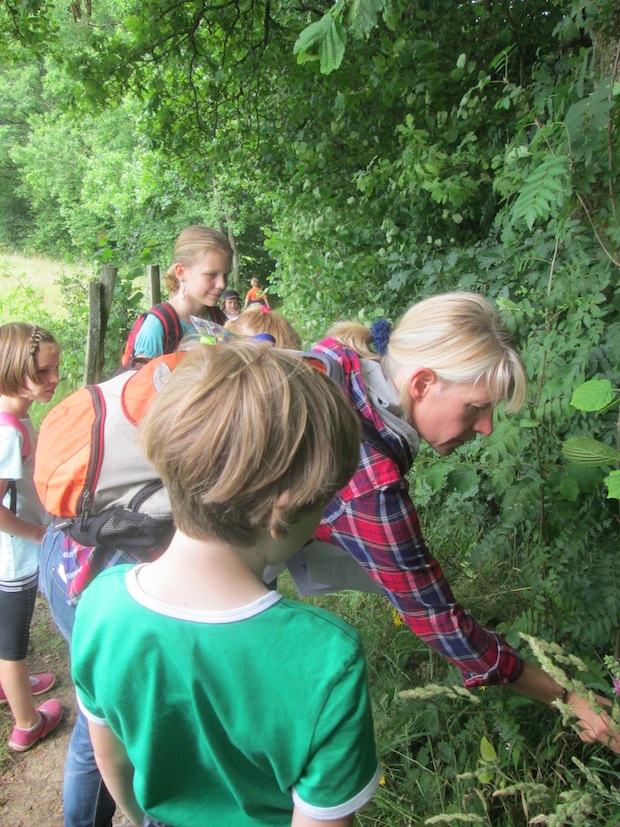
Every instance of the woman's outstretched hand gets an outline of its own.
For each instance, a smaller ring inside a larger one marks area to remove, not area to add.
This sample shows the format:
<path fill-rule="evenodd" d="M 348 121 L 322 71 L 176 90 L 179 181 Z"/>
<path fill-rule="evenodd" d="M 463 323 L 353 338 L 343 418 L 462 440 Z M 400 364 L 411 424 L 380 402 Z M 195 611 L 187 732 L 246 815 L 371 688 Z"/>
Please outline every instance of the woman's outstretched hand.
<path fill-rule="evenodd" d="M 566 700 L 566 704 L 579 722 L 580 731 L 579 736 L 581 740 L 588 743 L 599 742 L 605 745 L 615 753 L 620 755 L 620 732 L 614 728 L 612 720 L 608 713 L 604 711 L 598 712 L 593 709 L 587 698 L 582 697 L 575 692 L 569 692 Z M 596 702 L 602 706 L 611 707 L 610 701 L 596 694 Z"/>
<path fill-rule="evenodd" d="M 587 698 L 573 691 L 569 691 L 564 702 L 571 712 L 578 720 L 580 740 L 589 743 L 600 742 L 615 753 L 620 755 L 620 732 L 615 728 L 610 716 L 605 710 L 598 711 Z M 522 675 L 509 686 L 521 694 L 536 700 L 555 705 L 562 699 L 563 687 L 545 671 L 525 660 Z M 611 701 L 599 695 L 594 695 L 595 707 L 611 707 Z"/>

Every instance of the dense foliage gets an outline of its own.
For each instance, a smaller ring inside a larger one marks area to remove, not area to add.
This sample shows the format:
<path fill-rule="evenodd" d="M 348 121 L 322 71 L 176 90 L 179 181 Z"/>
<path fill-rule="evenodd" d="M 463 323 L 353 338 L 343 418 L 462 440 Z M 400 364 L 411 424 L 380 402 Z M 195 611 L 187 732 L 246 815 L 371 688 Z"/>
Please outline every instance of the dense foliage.
<path fill-rule="evenodd" d="M 309 345 L 334 318 L 395 318 L 416 298 L 459 287 L 493 297 L 522 352 L 532 382 L 528 412 L 515 419 L 499 413 L 494 435 L 438 462 L 429 452 L 418 459 L 413 482 L 430 541 L 465 604 L 518 645 L 520 632 L 553 639 L 584 660 L 584 683 L 609 691 L 602 658 L 613 653 L 620 611 L 620 594 L 615 576 L 618 541 L 617 445 L 620 332 L 618 182 L 620 178 L 620 6 L 616 0 L 524 0 L 454 3 L 447 0 L 346 0 L 308 5 L 292 0 L 233 0 L 208 5 L 188 0 L 76 0 L 8 0 L 0 10 L 0 244 L 78 260 L 109 256 L 121 267 L 115 330 L 122 336 L 120 311 L 141 303 L 132 278 L 146 260 L 167 265 L 178 229 L 195 221 L 223 227 L 236 238 L 241 286 L 256 274 L 268 279 Z M 383 618 L 369 644 L 377 652 L 396 652 L 387 673 L 373 666 L 387 783 L 369 823 L 417 824 L 438 813 L 468 813 L 472 824 L 524 824 L 536 814 L 543 824 L 616 824 L 620 805 L 610 792 L 617 778 L 601 754 L 583 751 L 571 764 L 572 743 L 550 741 L 550 713 L 498 692 L 481 704 L 438 695 L 433 703 L 411 702 L 403 715 L 395 691 L 428 681 L 452 683 L 456 676 Z M 606 383 L 606 401 L 584 406 L 575 392 L 590 379 Z M 584 437 L 596 439 L 607 461 L 584 461 Z M 72 332 L 86 311 L 74 297 Z M 382 611 L 370 600 L 363 607 L 372 619 Z M 68 298 L 82 288 L 67 283 Z"/>

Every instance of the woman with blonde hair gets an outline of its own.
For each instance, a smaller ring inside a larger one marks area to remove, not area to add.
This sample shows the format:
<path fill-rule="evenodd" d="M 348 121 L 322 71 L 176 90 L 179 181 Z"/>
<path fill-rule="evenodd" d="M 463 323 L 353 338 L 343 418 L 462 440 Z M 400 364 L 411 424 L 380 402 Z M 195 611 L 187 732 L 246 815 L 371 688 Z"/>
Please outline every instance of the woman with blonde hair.
<path fill-rule="evenodd" d="M 457 603 L 437 561 L 427 551 L 405 477 L 418 451 L 420 438 L 441 455 L 448 455 L 479 434 L 485 436 L 492 434 L 494 407 L 504 400 L 507 412 L 519 410 L 526 398 L 527 379 L 523 364 L 488 300 L 474 293 L 457 292 L 440 295 L 415 303 L 403 316 L 392 332 L 384 321 L 370 329 L 353 322 L 339 323 L 312 349 L 333 358 L 344 368 L 345 391 L 365 426 L 375 429 L 379 440 L 364 441 L 358 470 L 350 483 L 330 501 L 314 539 L 343 547 L 387 593 L 400 615 L 413 632 L 461 670 L 466 687 L 503 684 L 524 695 L 551 704 L 561 700 L 579 721 L 582 741 L 600 741 L 620 754 L 620 737 L 606 712 L 596 712 L 587 700 L 559 685 L 549 674 L 527 662 L 497 634 L 483 627 Z"/>

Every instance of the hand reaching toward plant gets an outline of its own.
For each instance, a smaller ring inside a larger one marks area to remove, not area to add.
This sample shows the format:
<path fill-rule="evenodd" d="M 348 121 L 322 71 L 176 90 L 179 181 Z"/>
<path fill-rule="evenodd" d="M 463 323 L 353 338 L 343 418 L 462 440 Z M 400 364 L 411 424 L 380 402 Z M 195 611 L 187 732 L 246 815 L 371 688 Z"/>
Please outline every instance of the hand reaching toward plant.
<path fill-rule="evenodd" d="M 510 685 L 512 689 L 528 697 L 550 704 L 562 704 L 578 719 L 580 731 L 579 736 L 581 740 L 588 743 L 599 742 L 611 749 L 615 754 L 620 754 L 620 733 L 614 726 L 610 715 L 604 710 L 598 711 L 596 706 L 611 707 L 611 702 L 607 699 L 589 692 L 590 698 L 573 691 L 565 692 L 564 688 L 547 672 L 525 661 L 523 672 L 520 677 Z"/>
<path fill-rule="evenodd" d="M 593 708 L 588 699 L 581 696 L 575 692 L 569 692 L 566 699 L 566 704 L 579 722 L 580 729 L 579 738 L 586 743 L 599 742 L 605 745 L 615 753 L 620 755 L 620 733 L 614 727 L 611 718 L 607 712 L 603 711 L 598 712 Z M 611 707 L 611 702 L 599 695 L 595 695 L 596 702 L 602 706 Z"/>

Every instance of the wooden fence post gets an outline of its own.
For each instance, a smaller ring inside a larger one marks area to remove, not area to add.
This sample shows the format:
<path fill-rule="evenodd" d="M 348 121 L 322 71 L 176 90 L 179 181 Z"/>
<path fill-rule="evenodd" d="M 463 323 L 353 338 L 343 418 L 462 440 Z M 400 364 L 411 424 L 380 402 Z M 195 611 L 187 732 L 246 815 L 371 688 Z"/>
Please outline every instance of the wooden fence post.
<path fill-rule="evenodd" d="M 100 273 L 100 282 L 102 286 L 102 327 L 104 336 L 106 331 L 114 293 L 115 281 L 118 270 L 118 268 L 110 265 L 102 265 Z"/>
<path fill-rule="evenodd" d="M 101 338 L 101 288 L 99 281 L 92 280 L 89 284 L 89 289 L 88 293 L 89 301 L 89 313 L 88 330 L 86 348 L 86 355 L 83 380 L 84 385 L 91 384 L 97 381 L 97 373 L 98 355 Z"/>
<path fill-rule="evenodd" d="M 151 307 L 161 302 L 160 270 L 159 265 L 146 265 L 147 285 L 150 305 Z"/>
<path fill-rule="evenodd" d="M 98 279 L 89 282 L 89 325 L 86 349 L 86 355 L 84 375 L 84 384 L 92 384 L 100 381 L 103 375 L 104 363 L 104 347 L 105 337 L 114 291 L 115 278 L 119 268 L 109 265 L 102 265 Z"/>

